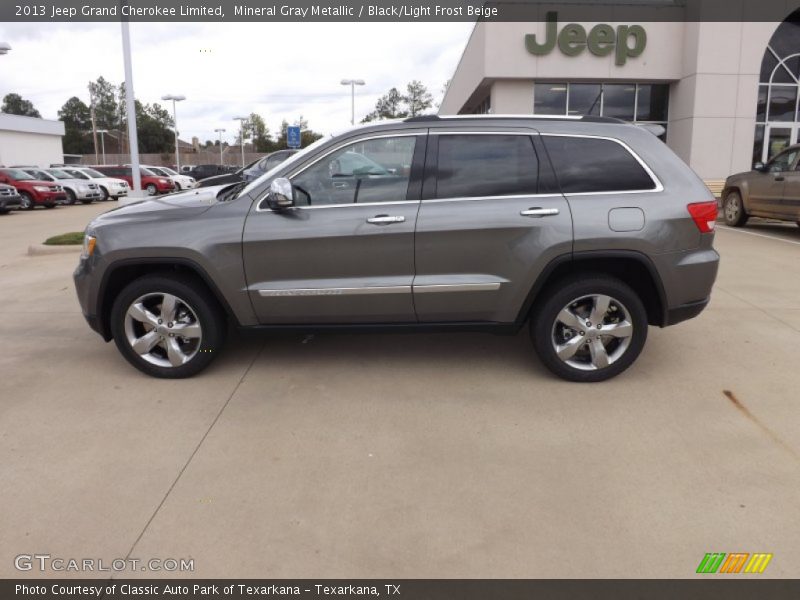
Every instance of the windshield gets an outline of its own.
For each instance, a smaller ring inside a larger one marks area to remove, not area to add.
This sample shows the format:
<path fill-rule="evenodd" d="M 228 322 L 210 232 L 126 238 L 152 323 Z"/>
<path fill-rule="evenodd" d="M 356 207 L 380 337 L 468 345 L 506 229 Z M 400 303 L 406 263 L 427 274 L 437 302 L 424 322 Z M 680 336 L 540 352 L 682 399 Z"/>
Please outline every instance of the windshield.
<path fill-rule="evenodd" d="M 310 153 L 329 141 L 334 135 L 325 136 L 293 155 L 285 161 L 274 167 L 251 182 L 242 190 L 240 195 L 245 195 L 249 193 L 260 186 L 262 182 L 274 176 L 273 173 L 279 168 L 283 168 L 299 162 Z"/>
<path fill-rule="evenodd" d="M 156 167 L 147 167 L 148 170 L 157 175 L 162 176 L 166 176 L 166 174 L 162 168 Z"/>
<path fill-rule="evenodd" d="M 64 171 L 74 178 L 78 179 L 87 180 L 89 179 L 89 177 L 80 171 L 71 169 L 67 169 Z"/>
<path fill-rule="evenodd" d="M 38 169 L 26 169 L 26 172 L 31 175 L 35 178 L 39 180 L 52 181 L 54 178 L 43 171 Z"/>
<path fill-rule="evenodd" d="M 169 168 L 165 167 L 161 167 L 160 170 L 164 173 L 171 176 L 177 175 L 179 174 L 175 171 Z"/>
<path fill-rule="evenodd" d="M 24 171 L 17 169 L 5 169 L 1 171 L 13 179 L 18 180 L 32 180 L 35 178 Z"/>
<path fill-rule="evenodd" d="M 90 176 L 88 177 L 95 178 L 104 178 L 107 176 L 102 173 L 93 169 L 84 169 L 83 172 Z"/>
<path fill-rule="evenodd" d="M 55 177 L 55 178 L 60 179 L 70 179 L 73 177 L 63 171 L 56 169 L 51 169 L 47 172 Z"/>

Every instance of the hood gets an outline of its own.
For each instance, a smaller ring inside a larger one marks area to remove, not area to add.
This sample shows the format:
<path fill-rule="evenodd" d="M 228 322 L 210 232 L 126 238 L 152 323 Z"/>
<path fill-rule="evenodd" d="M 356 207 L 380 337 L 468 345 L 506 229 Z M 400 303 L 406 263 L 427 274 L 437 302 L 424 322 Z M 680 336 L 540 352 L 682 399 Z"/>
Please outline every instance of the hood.
<path fill-rule="evenodd" d="M 146 198 L 111 210 L 97 217 L 93 222 L 98 223 L 126 219 L 146 220 L 150 218 L 156 219 L 173 218 L 179 218 L 196 215 L 206 211 L 216 203 L 217 194 L 223 189 L 229 186 L 222 185 L 170 194 L 162 197 Z"/>

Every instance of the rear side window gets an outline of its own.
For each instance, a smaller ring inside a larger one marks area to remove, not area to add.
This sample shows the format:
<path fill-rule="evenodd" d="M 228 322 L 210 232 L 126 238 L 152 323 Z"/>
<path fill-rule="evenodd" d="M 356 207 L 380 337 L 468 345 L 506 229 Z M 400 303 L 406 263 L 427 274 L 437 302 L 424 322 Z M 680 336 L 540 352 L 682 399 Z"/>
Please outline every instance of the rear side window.
<path fill-rule="evenodd" d="M 656 183 L 639 162 L 625 147 L 616 141 L 597 138 L 543 135 L 542 138 L 554 168 L 563 193 L 588 193 L 626 191 L 644 191 L 656 189 Z"/>
<path fill-rule="evenodd" d="M 438 135 L 438 149 L 437 198 L 460 198 L 519 195 L 530 195 L 539 193 L 539 162 L 530 135 L 482 135 L 458 134 L 454 135 Z"/>

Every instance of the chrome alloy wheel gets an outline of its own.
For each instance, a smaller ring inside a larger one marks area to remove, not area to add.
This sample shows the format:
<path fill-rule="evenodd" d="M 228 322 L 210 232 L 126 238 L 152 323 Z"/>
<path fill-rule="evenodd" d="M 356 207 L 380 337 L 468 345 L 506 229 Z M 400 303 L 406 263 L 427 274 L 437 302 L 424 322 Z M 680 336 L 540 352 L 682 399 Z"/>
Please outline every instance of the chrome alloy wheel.
<path fill-rule="evenodd" d="M 576 369 L 591 371 L 606 368 L 621 358 L 629 347 L 633 336 L 633 326 L 628 309 L 619 301 L 609 296 L 596 294 L 580 297 L 567 304 L 558 314 L 552 328 L 552 344 L 559 359 Z"/>
<path fill-rule="evenodd" d="M 730 223 L 734 223 L 738 221 L 740 217 L 740 209 L 739 196 L 734 193 L 730 193 L 727 198 L 724 207 L 724 211 L 726 222 Z"/>
<path fill-rule="evenodd" d="M 202 340 L 202 329 L 194 309 L 187 303 L 178 297 L 167 293 L 153 292 L 140 297 L 130 304 L 125 314 L 124 327 L 126 338 L 131 347 L 141 358 L 154 365 L 161 367 L 178 367 L 190 361 L 200 349 Z"/>

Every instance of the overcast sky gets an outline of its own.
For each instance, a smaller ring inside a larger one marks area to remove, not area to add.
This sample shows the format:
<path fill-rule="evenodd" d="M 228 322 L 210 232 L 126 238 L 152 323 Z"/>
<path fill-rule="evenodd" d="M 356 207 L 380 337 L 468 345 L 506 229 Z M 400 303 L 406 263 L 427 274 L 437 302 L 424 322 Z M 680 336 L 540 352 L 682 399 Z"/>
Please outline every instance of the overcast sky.
<path fill-rule="evenodd" d="M 131 23 L 131 35 L 135 96 L 143 103 L 160 102 L 164 94 L 184 94 L 188 99 L 178 104 L 178 123 L 182 139 L 217 139 L 214 128 L 226 127 L 225 139 L 233 144 L 239 125 L 230 118 L 255 112 L 263 116 L 274 134 L 284 117 L 290 122 L 302 114 L 314 130 L 328 133 L 350 125 L 350 90 L 339 83 L 342 78 L 363 78 L 368 85 L 356 89 L 356 122 L 371 111 L 377 98 L 393 86 L 400 88 L 413 78 L 423 81 L 440 101 L 442 84 L 451 77 L 471 31 L 472 23 L 258 23 L 181 23 Z M 69 97 L 77 96 L 88 104 L 87 83 L 101 75 L 117 84 L 124 79 L 119 23 L 0 23 L 0 40 L 10 43 L 13 51 L 0 58 L 0 97 L 13 91 L 32 101 L 43 117 L 57 119 L 57 111 Z"/>

